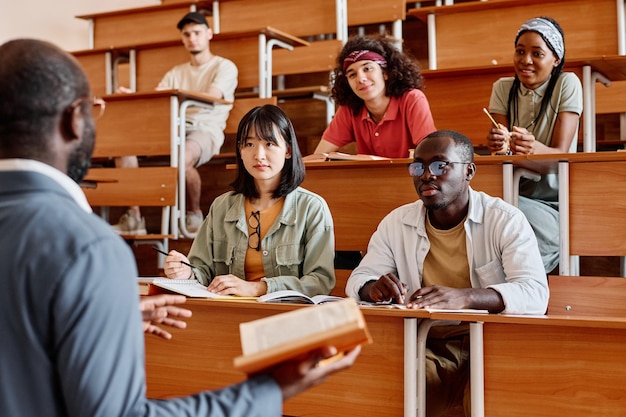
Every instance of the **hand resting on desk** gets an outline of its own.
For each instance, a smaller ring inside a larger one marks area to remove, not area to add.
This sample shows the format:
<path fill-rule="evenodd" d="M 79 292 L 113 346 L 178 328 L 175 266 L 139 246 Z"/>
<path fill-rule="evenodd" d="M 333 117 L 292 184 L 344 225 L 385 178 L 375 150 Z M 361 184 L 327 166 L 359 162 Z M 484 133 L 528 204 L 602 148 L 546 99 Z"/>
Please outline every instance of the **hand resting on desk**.
<path fill-rule="evenodd" d="M 381 276 L 378 280 L 367 282 L 359 291 L 360 300 L 370 302 L 377 302 L 392 301 L 399 304 L 406 304 L 406 308 L 417 309 L 478 309 L 487 310 L 491 313 L 501 312 L 505 307 L 501 295 L 496 291 L 490 288 L 453 288 L 436 285 L 419 288 L 408 297 L 406 285 L 392 272 Z"/>

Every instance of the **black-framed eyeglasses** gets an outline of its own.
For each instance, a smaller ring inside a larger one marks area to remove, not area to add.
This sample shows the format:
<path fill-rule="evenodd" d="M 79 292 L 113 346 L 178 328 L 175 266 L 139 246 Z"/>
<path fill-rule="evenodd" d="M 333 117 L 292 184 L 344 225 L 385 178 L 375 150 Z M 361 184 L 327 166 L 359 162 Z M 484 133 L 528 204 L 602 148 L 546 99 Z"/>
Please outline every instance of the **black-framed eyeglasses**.
<path fill-rule="evenodd" d="M 93 96 L 95 97 L 82 97 L 77 99 L 69 106 L 67 111 L 71 112 L 84 101 L 90 102 L 92 109 L 92 115 L 94 120 L 98 120 L 103 116 L 106 106 L 105 101 L 101 98 Z"/>
<path fill-rule="evenodd" d="M 429 171 L 432 175 L 439 176 L 444 175 L 447 171 L 447 167 L 452 164 L 468 164 L 469 162 L 438 161 L 432 161 L 428 166 Z M 415 177 L 424 175 L 425 171 L 425 164 L 422 162 L 414 162 L 409 165 L 409 174 Z"/>
<path fill-rule="evenodd" d="M 248 225 L 250 229 L 254 229 L 254 231 L 249 234 L 248 241 L 248 247 L 257 251 L 260 251 L 261 247 L 260 231 L 260 211 L 252 211 L 250 216 L 248 218 Z"/>

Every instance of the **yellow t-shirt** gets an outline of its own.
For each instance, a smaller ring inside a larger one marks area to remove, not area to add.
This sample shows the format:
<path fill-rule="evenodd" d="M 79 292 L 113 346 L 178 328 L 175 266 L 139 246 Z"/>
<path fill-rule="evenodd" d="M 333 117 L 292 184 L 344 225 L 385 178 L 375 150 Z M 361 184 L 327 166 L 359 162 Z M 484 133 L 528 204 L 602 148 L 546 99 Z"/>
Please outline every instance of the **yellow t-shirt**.
<path fill-rule="evenodd" d="M 447 230 L 436 229 L 430 222 L 428 216 L 426 216 L 426 230 L 430 243 L 430 249 L 424 261 L 422 286 L 438 285 L 455 288 L 467 288 L 471 287 L 469 265 L 467 257 L 466 240 L 466 235 L 463 221 L 451 229 Z"/>
<path fill-rule="evenodd" d="M 260 250 L 252 249 L 249 244 L 246 254 L 244 265 L 245 281 L 256 281 L 265 277 L 265 273 L 263 265 L 263 260 L 264 252 L 261 244 Z M 285 199 L 283 198 L 274 205 L 264 210 L 259 212 L 260 222 L 259 220 L 260 231 L 259 242 L 261 243 L 267 232 L 274 223 L 279 214 L 282 210 Z M 256 226 L 256 221 L 251 218 L 252 212 L 256 212 L 250 203 L 246 198 L 244 207 L 248 224 L 248 236 L 252 236 L 257 227 L 251 227 L 251 223 Z M 254 238 L 256 244 L 256 238 Z"/>

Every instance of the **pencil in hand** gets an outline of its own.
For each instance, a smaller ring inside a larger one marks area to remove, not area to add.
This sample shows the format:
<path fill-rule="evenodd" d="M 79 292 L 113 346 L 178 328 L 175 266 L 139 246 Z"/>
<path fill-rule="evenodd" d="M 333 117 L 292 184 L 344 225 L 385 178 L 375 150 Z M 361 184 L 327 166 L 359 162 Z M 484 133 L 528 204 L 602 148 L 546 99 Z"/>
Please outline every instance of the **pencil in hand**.
<path fill-rule="evenodd" d="M 500 129 L 501 128 L 500 126 L 491 115 L 487 109 L 486 108 L 482 108 L 483 112 L 485 113 L 492 123 L 493 125 L 496 129 Z"/>
<path fill-rule="evenodd" d="M 487 109 L 483 107 L 483 112 L 485 113 L 492 123 L 493 125 L 496 129 L 502 129 L 506 130 L 505 128 L 498 123 L 496 121 L 491 115 Z M 506 141 L 506 145 L 504 154 L 507 155 L 512 155 L 512 153 L 510 149 L 510 145 L 511 139 L 509 132 L 507 130 Z M 497 152 L 495 153 L 491 153 L 493 154 L 497 154 Z"/>
<path fill-rule="evenodd" d="M 159 249 L 158 247 L 154 246 L 153 245 L 152 249 L 164 255 L 169 255 L 168 253 Z M 182 260 L 179 261 L 179 262 L 185 265 L 191 267 L 189 268 L 194 268 L 192 267 L 194 266 L 189 263 Z"/>

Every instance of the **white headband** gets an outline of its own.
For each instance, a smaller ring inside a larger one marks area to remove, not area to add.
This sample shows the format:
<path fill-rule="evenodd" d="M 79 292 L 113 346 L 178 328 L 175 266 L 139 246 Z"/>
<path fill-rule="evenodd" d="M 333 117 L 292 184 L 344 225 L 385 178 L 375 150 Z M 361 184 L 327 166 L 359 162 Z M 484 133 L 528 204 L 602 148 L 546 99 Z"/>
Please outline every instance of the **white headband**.
<path fill-rule="evenodd" d="M 543 18 L 535 18 L 529 20 L 523 24 L 518 31 L 516 38 L 517 39 L 522 31 L 533 31 L 541 34 L 556 53 L 558 59 L 563 59 L 564 55 L 564 42 L 563 37 L 558 29 L 549 21 Z"/>

